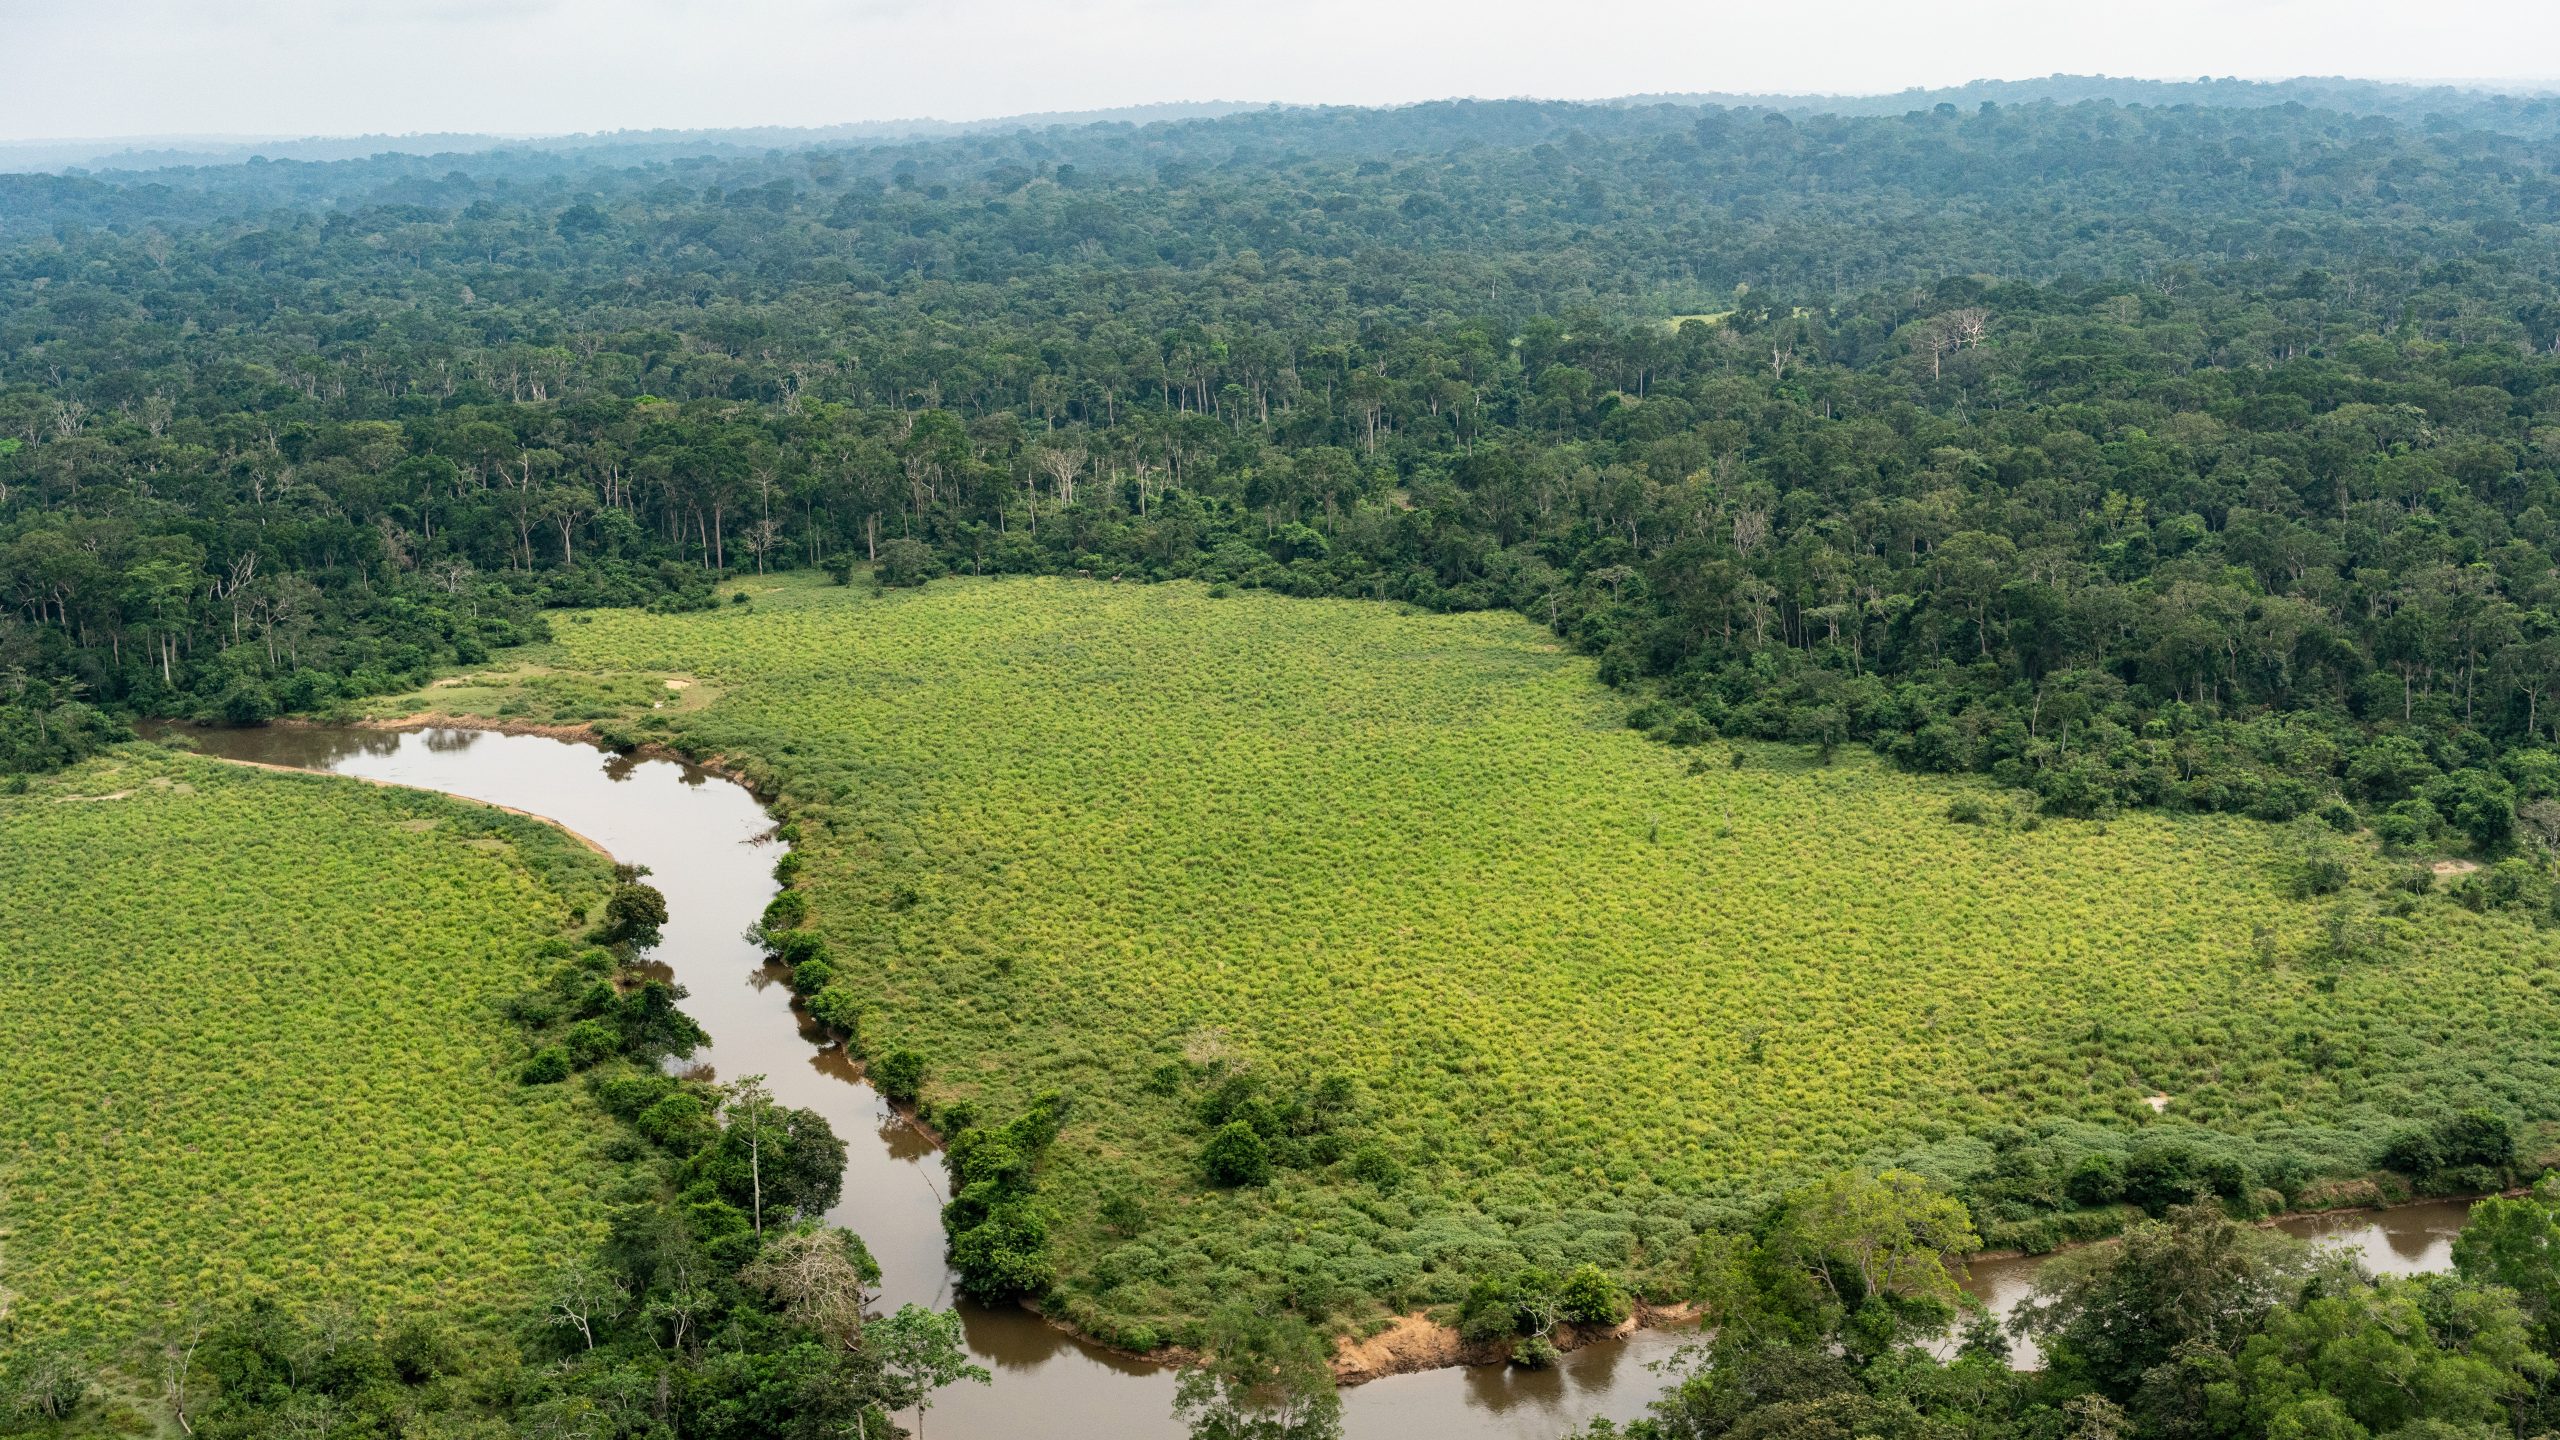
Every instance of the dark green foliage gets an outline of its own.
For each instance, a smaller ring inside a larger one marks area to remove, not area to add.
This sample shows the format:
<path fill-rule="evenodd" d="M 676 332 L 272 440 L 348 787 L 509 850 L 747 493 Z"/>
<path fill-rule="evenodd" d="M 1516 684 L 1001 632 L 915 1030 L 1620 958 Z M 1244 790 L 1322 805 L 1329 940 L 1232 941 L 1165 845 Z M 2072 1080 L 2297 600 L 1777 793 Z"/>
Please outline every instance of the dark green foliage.
<path fill-rule="evenodd" d="M 2423 1190 L 2452 1193 L 2492 1190 L 2504 1185 L 2518 1160 L 2516 1127 L 2504 1117 L 2488 1110 L 2475 1108 L 2441 1117 L 2430 1123 L 2406 1125 L 2392 1134 L 2378 1155 L 2379 1166 L 2408 1176 Z"/>
<path fill-rule="evenodd" d="M 634 1119 L 636 1129 L 653 1143 L 675 1154 L 688 1155 L 699 1149 L 710 1137 L 715 1128 L 712 1107 L 690 1090 L 681 1090 L 665 1096 L 640 1112 Z"/>
<path fill-rule="evenodd" d="M 1456 1326 L 1467 1340 L 1479 1342 L 1507 1337 L 1543 1334 L 1561 1315 L 1556 1277 L 1532 1267 L 1476 1279 L 1460 1305 Z"/>
<path fill-rule="evenodd" d="M 913 1103 L 919 1095 L 926 1073 L 926 1064 L 922 1054 L 912 1049 L 900 1048 L 880 1057 L 867 1068 L 867 1075 L 884 1096 L 903 1103 Z"/>
<path fill-rule="evenodd" d="M 845 1041 L 848 1051 L 859 1056 L 861 1052 L 861 1021 L 865 1008 L 861 996 L 848 985 L 835 982 L 807 998 L 806 1009 L 811 1019 Z"/>
<path fill-rule="evenodd" d="M 1404 1168 L 1383 1145 L 1375 1142 L 1364 1142 L 1352 1150 L 1347 1163 L 1348 1172 L 1361 1181 L 1382 1190 L 1393 1189 L 1403 1178 Z"/>
<path fill-rule="evenodd" d="M 1059 1135 L 1069 1110 L 1063 1097 L 1049 1093 L 1001 1127 L 984 1127 L 944 1114 L 948 1144 L 944 1156 L 955 1194 L 942 1213 L 951 1259 L 964 1291 L 981 1300 L 998 1301 L 1045 1293 L 1056 1277 L 1048 1251 L 1049 1229 L 1036 1195 L 1037 1164 Z"/>
<path fill-rule="evenodd" d="M 952 1236 L 949 1255 L 965 1292 L 980 1300 L 996 1303 L 1045 1292 L 1055 1277 L 1048 1251 L 1048 1226 L 1034 1205 L 1017 1201 L 992 1208 L 980 1222 Z"/>
<path fill-rule="evenodd" d="M 696 1023 L 677 1006 L 683 995 L 680 988 L 649 978 L 621 996 L 611 1018 L 623 1035 L 623 1053 L 647 1062 L 686 1056 L 709 1039 Z"/>
<path fill-rule="evenodd" d="M 766 942 L 775 963 L 789 968 L 807 963 L 832 961 L 832 949 L 822 936 L 813 930 L 786 929 L 778 933 L 766 931 Z M 784 892 L 795 895 L 800 892 Z"/>
<path fill-rule="evenodd" d="M 2126 1184 L 2123 1163 L 2114 1153 L 2096 1152 L 2082 1157 L 2072 1168 L 2064 1183 L 2064 1192 L 2074 1204 L 2091 1207 L 2113 1204 L 2124 1198 Z"/>
<path fill-rule="evenodd" d="M 1196 1440 L 1339 1440 L 1341 1405 L 1329 1364 L 1330 1349 L 1323 1336 L 1301 1316 L 1271 1313 L 1233 1302 L 1210 1316 L 1201 1361 L 1184 1372 L 1178 1384 L 1173 1414 Z"/>
<path fill-rule="evenodd" d="M 2122 1198 L 2154 1216 L 2164 1215 L 2171 1207 L 2210 1197 L 2239 1198 L 2247 1189 L 2247 1173 L 2230 1157 L 2202 1154 L 2189 1145 L 2174 1141 L 2139 1144 L 2124 1163 Z"/>
<path fill-rule="evenodd" d="M 1264 1184 L 1269 1179 L 1271 1171 L 1270 1149 L 1261 1134 L 1246 1120 L 1233 1120 L 1219 1127 L 1210 1137 L 1202 1152 L 1202 1172 L 1212 1184 L 1230 1187 Z"/>
<path fill-rule="evenodd" d="M 873 574 L 878 583 L 884 587 L 909 588 L 923 584 L 941 569 L 930 547 L 912 539 L 898 538 L 882 544 Z"/>
<path fill-rule="evenodd" d="M 554 1084 L 567 1079 L 573 1070 L 573 1059 L 569 1052 L 559 1047 L 546 1046 L 535 1053 L 523 1066 L 519 1076 L 526 1085 Z"/>
<path fill-rule="evenodd" d="M 760 923 L 767 936 L 773 936 L 805 924 L 809 913 L 809 901 L 806 893 L 796 889 L 785 889 L 775 895 L 765 908 Z"/>
<path fill-rule="evenodd" d="M 2344 889 L 2352 878 L 2348 865 L 2339 856 L 2323 854 L 2310 856 L 2297 862 L 2290 880 L 2290 888 L 2296 898 L 2309 898 L 2334 894 Z"/>
<path fill-rule="evenodd" d="M 750 1116 L 733 1103 L 724 1113 L 717 1134 L 693 1150 L 683 1174 L 687 1181 L 708 1183 L 723 1202 L 745 1214 L 757 1203 L 757 1179 L 761 1177 L 761 1204 L 767 1225 L 795 1217 L 812 1220 L 822 1217 L 839 1200 L 847 1153 L 845 1144 L 814 1111 L 767 1105 Z M 751 1134 L 761 1138 L 761 1146 L 751 1146 Z M 686 1143 L 681 1137 L 671 1149 Z"/>
<path fill-rule="evenodd" d="M 1585 1264 L 1576 1267 L 1565 1275 L 1555 1294 L 1560 1319 L 1579 1325 L 1615 1326 L 1627 1319 L 1630 1309 L 1629 1297 L 1613 1279 L 1596 1265 Z"/>
<path fill-rule="evenodd" d="M 2511 856 L 2465 878 L 2454 888 L 2455 899 L 2474 911 L 2514 908 L 2540 908 L 2547 906 L 2552 888 L 2548 875 L 2542 863 Z"/>
<path fill-rule="evenodd" d="M 2430 783 L 2425 798 L 2452 828 L 2465 834 L 2475 846 L 2486 852 L 2504 845 L 2513 832 L 2515 795 L 2509 783 L 2489 772 L 2471 767 L 2446 775 Z"/>
<path fill-rule="evenodd" d="M 633 1120 L 676 1089 L 676 1081 L 652 1069 L 598 1076 L 591 1081 L 600 1104 L 608 1111 L 626 1120 Z"/>
<path fill-rule="evenodd" d="M 2454 1241 L 2453 1256 L 2457 1272 L 2467 1281 L 2504 1287 L 2516 1294 L 2523 1309 L 2538 1328 L 2541 1347 L 2547 1353 L 2560 1354 L 2560 1179 L 2546 1177 L 2527 1197 L 2487 1199 L 2474 1206 L 2464 1230 Z"/>
<path fill-rule="evenodd" d="M 1261 1142 L 1269 1163 L 1296 1167 L 1331 1164 L 1348 1152 L 1348 1142 L 1339 1129 L 1353 1120 L 1359 1103 L 1359 1088 L 1347 1075 L 1326 1075 L 1303 1090 L 1285 1082 L 1267 1084 L 1263 1076 L 1245 1073 L 1228 1074 L 1194 1104 L 1194 1115 L 1204 1129 L 1218 1133 L 1238 1126 Z M 1178 1086 L 1182 1075 L 1177 1063 L 1158 1068 L 1154 1078 L 1157 1087 Z M 1232 1150 L 1242 1160 L 1250 1149 L 1238 1138 L 1221 1147 L 1213 1134 L 1209 1148 Z"/>
<path fill-rule="evenodd" d="M 608 898 L 602 916 L 589 937 L 595 944 L 620 947 L 629 953 L 644 950 L 656 944 L 668 915 L 664 896 L 653 887 L 633 881 L 617 885 Z"/>
<path fill-rule="evenodd" d="M 2477 1167 L 2503 1172 L 2514 1165 L 2518 1158 L 2515 1127 L 2503 1117 L 2483 1109 L 2470 1109 L 2453 1115 L 2438 1126 L 2438 1142 L 2446 1164 Z"/>
<path fill-rule="evenodd" d="M 23 682 L 14 695 L 0 696 L 0 773 L 40 771 L 59 769 L 129 737 L 111 717 L 92 706 L 70 698 L 72 685 L 57 687 L 35 682 Z"/>
<path fill-rule="evenodd" d="M 564 1038 L 567 1057 L 574 1068 L 585 1070 L 618 1053 L 622 1049 L 623 1037 L 617 1029 L 605 1021 L 590 1019 L 581 1021 L 569 1028 Z"/>
<path fill-rule="evenodd" d="M 2132 1401 L 2159 1367 L 2172 1364 L 2185 1346 L 2204 1346 L 2228 1354 L 2284 1297 L 2311 1264 L 2306 1247 L 2279 1235 L 2236 1224 L 2209 1206 L 2182 1206 L 2168 1220 L 2139 1224 L 2115 1244 L 2053 1261 L 2042 1274 L 2028 1315 L 2054 1371 L 2122 1403 Z"/>

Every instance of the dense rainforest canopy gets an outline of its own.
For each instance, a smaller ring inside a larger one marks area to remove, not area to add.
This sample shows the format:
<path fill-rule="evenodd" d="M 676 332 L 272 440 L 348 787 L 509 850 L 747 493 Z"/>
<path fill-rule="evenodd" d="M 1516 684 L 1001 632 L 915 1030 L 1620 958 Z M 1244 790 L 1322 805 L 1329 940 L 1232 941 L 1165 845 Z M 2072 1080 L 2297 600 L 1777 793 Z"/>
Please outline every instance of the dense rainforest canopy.
<path fill-rule="evenodd" d="M 1450 608 L 1517 606 L 1659 694 L 1637 718 L 1668 733 L 1868 742 L 1916 768 L 1991 771 L 2071 814 L 2146 803 L 2295 816 L 2337 794 L 2411 841 L 2449 826 L 2492 848 L 2560 782 L 2554 523 L 2560 177 L 2525 104 L 2415 122 L 2286 105 L 2140 106 L 2090 100 L 1848 117 L 1677 104 L 1450 103 L 1384 111 L 1286 110 L 815 150 L 618 163 L 611 148 L 0 179 L 0 660 L 10 696 L 0 764 L 40 767 L 93 744 L 100 708 L 254 719 L 377 689 L 540 631 L 546 604 L 705 603 L 708 573 L 877 559 L 892 581 L 950 569 L 1186 576 Z"/>

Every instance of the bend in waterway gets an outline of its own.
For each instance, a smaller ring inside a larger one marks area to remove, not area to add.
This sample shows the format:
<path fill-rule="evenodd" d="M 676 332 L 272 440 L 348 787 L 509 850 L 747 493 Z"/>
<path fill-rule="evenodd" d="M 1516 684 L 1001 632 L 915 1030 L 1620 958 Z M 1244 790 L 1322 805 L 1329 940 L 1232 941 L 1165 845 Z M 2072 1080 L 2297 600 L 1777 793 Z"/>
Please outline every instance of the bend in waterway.
<path fill-rule="evenodd" d="M 681 761 L 609 755 L 576 739 L 453 728 L 402 730 L 299 727 L 185 731 L 206 755 L 431 789 L 532 814 L 594 841 L 619 861 L 648 867 L 670 915 L 653 960 L 689 991 L 684 1007 L 713 1038 L 696 1059 L 728 1077 L 762 1073 L 781 1102 L 821 1113 L 849 1147 L 842 1200 L 828 1218 L 861 1234 L 883 1267 L 883 1307 L 912 1302 L 960 1310 L 969 1350 L 996 1375 L 992 1386 L 957 1386 L 938 1397 L 930 1425 L 936 1435 L 981 1440 L 1036 1434 L 1061 1440 L 1177 1440 L 1186 1433 L 1172 1418 L 1174 1371 L 1079 1341 L 1023 1309 L 978 1307 L 955 1298 L 940 1229 L 943 1171 L 932 1147 L 862 1080 L 844 1052 L 802 1022 L 781 979 L 743 934 L 775 893 L 773 819 L 744 787 Z M 1494 1365 L 1387 1377 L 1343 1392 L 1347 1440 L 1423 1435 L 1547 1440 L 1602 1414 L 1622 1421 L 1640 1415 L 1669 1378 L 1655 1369 L 1695 1336 L 1677 1331 L 1640 1331 L 1628 1340 L 1578 1348 L 1549 1370 L 1524 1372 Z"/>

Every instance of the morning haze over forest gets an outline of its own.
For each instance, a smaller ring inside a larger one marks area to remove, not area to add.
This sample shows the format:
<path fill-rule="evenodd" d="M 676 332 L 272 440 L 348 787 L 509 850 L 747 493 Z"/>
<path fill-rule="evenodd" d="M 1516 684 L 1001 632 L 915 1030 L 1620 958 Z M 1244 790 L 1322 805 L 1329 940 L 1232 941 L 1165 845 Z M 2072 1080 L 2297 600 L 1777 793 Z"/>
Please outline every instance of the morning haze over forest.
<path fill-rule="evenodd" d="M 1639 6 L 1606 28 L 1534 5 L 1280 13 L 1214 4 L 346 6 L 267 0 L 220 15 L 150 2 L 124 26 L 19 8 L 23 84 L 0 107 L 0 1436 L 620 1440 L 1051 1436 L 2526 1440 L 2560 1428 L 2560 602 L 2560 85 L 2483 79 L 2560 45 L 2553 16 L 2498 4 L 1907 10 L 1834 0 L 1799 13 Z"/>

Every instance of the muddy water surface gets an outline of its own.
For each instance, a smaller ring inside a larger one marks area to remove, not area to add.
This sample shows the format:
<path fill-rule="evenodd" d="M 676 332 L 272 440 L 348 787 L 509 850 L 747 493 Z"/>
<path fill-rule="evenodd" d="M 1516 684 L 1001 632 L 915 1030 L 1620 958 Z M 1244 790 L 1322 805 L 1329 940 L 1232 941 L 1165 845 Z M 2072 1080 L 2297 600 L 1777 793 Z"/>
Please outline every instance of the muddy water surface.
<path fill-rule="evenodd" d="M 912 1302 L 960 1310 L 969 1346 L 995 1382 L 944 1391 L 926 1429 L 944 1440 L 1003 1440 L 1032 1435 L 1068 1440 L 1176 1440 L 1184 1431 L 1171 1418 L 1174 1372 L 1082 1344 L 1020 1309 L 976 1307 L 954 1297 L 938 1224 L 944 1174 L 934 1154 L 853 1071 L 843 1053 L 801 1026 L 786 989 L 743 934 L 775 892 L 773 821 L 744 788 L 684 763 L 612 756 L 577 741 L 452 729 L 406 731 L 282 727 L 243 731 L 185 730 L 201 751 L 224 758 L 338 773 L 461 795 L 546 817 L 595 842 L 622 862 L 646 866 L 667 899 L 670 917 L 655 956 L 689 992 L 685 1007 L 713 1038 L 697 1057 L 724 1079 L 763 1073 L 781 1102 L 822 1113 L 849 1147 L 843 1197 L 830 1219 L 861 1234 L 883 1266 L 883 1307 Z M 1653 1370 L 1691 1336 L 1644 1331 L 1627 1342 L 1585 1347 L 1543 1373 L 1483 1367 L 1392 1377 L 1345 1391 L 1345 1436 L 1358 1440 L 1419 1436 L 1547 1440 L 1596 1416 L 1635 1418 L 1667 1381 Z"/>

